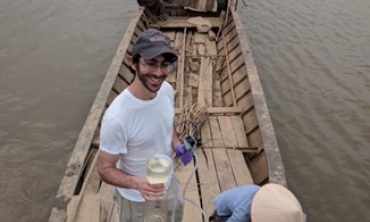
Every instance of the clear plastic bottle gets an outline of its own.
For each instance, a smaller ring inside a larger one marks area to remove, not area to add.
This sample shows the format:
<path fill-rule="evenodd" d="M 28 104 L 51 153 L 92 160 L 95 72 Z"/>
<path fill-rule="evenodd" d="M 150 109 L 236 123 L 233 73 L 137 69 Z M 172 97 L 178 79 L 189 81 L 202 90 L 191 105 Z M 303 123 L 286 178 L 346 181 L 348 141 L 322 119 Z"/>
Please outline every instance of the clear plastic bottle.
<path fill-rule="evenodd" d="M 168 199 L 167 192 L 165 192 L 164 196 L 160 199 L 156 201 L 146 201 L 144 205 L 144 222 L 167 222 L 168 212 Z"/>
<path fill-rule="evenodd" d="M 169 177 L 172 161 L 167 155 L 156 154 L 148 158 L 146 162 L 146 175 L 149 182 L 154 184 L 157 183 L 166 183 Z M 163 196 L 159 200 L 155 201 L 146 201 L 144 205 L 144 222 L 167 222 L 168 212 L 168 198 L 166 190 Z"/>

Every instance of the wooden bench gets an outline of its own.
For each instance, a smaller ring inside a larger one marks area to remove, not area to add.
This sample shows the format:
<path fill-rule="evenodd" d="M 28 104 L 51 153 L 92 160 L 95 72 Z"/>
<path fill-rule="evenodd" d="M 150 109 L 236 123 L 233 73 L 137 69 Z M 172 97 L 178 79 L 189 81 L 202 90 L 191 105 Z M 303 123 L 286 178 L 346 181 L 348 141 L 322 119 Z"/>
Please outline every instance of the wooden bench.
<path fill-rule="evenodd" d="M 171 17 L 166 21 L 160 22 L 151 24 L 149 25 L 153 28 L 192 28 L 196 27 L 196 25 L 188 22 L 186 21 L 190 18 L 188 17 Z M 203 17 L 203 19 L 209 20 L 211 23 L 211 27 L 220 27 L 221 23 L 220 18 L 218 17 Z"/>

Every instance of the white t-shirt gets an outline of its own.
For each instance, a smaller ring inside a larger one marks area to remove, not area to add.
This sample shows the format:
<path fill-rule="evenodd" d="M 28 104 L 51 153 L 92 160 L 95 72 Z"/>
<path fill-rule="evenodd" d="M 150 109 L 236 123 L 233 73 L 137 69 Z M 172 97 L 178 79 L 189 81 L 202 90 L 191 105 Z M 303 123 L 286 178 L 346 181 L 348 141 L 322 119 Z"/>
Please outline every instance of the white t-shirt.
<path fill-rule="evenodd" d="M 146 172 L 145 162 L 147 158 L 155 154 L 163 154 L 172 157 L 173 152 L 171 144 L 173 132 L 174 108 L 174 96 L 172 86 L 168 83 L 164 81 L 155 98 L 151 100 L 141 100 L 133 96 L 131 92 L 126 89 L 115 99 L 106 111 L 102 121 L 100 139 L 101 137 L 100 149 L 103 151 L 113 155 L 119 155 L 119 159 L 117 167 L 121 169 L 125 172 L 132 175 L 145 176 Z M 123 197 L 129 200 L 139 202 L 145 201 L 138 190 L 118 187 L 118 190 Z M 171 175 L 166 185 L 167 189 L 173 173 L 173 163 L 172 166 Z"/>

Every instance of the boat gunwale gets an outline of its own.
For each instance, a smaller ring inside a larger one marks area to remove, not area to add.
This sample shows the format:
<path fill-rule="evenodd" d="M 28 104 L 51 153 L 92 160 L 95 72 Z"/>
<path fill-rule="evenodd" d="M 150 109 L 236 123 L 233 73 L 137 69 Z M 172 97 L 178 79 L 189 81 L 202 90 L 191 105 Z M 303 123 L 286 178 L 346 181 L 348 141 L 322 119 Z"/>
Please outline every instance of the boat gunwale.
<path fill-rule="evenodd" d="M 65 221 L 67 205 L 75 193 L 78 182 L 83 172 L 86 159 L 90 150 L 94 134 L 103 114 L 112 88 L 118 75 L 122 62 L 127 52 L 136 27 L 143 14 L 144 8 L 140 7 L 136 11 L 134 15 L 126 29 L 125 33 L 118 47 L 98 92 L 77 140 L 76 144 L 71 154 L 64 174 L 57 193 L 55 202 L 53 204 L 50 217 L 48 222 Z"/>
<path fill-rule="evenodd" d="M 277 183 L 287 187 L 284 167 L 280 153 L 280 151 L 275 131 L 272 122 L 259 75 L 256 64 L 255 64 L 249 43 L 246 29 L 243 24 L 239 15 L 235 9 L 235 0 L 231 0 L 229 9 L 233 17 L 236 28 L 237 34 L 245 63 L 250 84 L 255 110 L 262 139 L 263 147 L 267 160 L 269 182 Z"/>

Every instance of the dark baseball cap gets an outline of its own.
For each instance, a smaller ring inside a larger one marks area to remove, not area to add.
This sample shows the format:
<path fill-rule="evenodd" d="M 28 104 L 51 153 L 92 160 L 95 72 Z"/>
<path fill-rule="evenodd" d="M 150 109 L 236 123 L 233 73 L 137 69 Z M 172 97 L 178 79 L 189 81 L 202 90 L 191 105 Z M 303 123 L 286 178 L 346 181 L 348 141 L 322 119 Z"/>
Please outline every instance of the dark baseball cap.
<path fill-rule="evenodd" d="M 145 59 L 149 60 L 154 58 L 160 55 L 163 55 L 167 61 L 174 62 L 177 60 L 177 56 L 172 49 L 170 43 L 170 38 L 158 30 L 154 29 L 147 29 L 139 35 L 133 46 L 132 51 L 132 56 L 141 55 Z"/>

